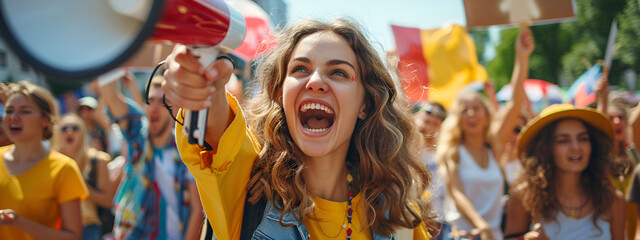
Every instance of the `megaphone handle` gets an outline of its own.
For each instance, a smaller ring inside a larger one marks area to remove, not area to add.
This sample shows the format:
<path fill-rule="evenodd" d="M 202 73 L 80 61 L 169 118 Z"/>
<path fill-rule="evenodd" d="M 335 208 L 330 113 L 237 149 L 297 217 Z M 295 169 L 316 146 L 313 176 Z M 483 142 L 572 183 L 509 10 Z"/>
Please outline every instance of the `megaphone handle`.
<path fill-rule="evenodd" d="M 187 134 L 189 143 L 193 144 L 197 144 L 204 147 L 204 138 L 206 129 L 206 125 L 208 113 L 208 109 L 203 109 L 198 111 L 187 110 L 185 111 L 184 128 L 184 134 Z M 197 126 L 194 128 L 190 127 L 192 126 Z"/>
<path fill-rule="evenodd" d="M 187 110 L 185 111 L 184 126 L 183 131 L 188 137 L 188 142 L 191 144 L 197 144 L 204 147 L 204 142 L 206 127 L 208 112 L 208 108 L 197 111 Z M 216 46 L 210 47 L 202 47 L 188 46 L 189 50 L 192 55 L 198 58 L 200 63 L 204 66 L 208 66 L 214 62 L 217 58 L 220 52 L 220 48 Z M 211 100 L 207 97 L 207 101 Z"/>

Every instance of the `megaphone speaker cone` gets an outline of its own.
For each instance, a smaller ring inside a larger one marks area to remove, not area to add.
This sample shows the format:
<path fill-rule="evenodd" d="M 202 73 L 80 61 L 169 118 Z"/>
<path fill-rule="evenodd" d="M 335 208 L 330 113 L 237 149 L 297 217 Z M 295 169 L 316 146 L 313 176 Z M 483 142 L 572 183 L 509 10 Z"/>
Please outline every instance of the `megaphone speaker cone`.
<path fill-rule="evenodd" d="M 62 0 L 53 1 L 41 0 L 0 0 L 0 30 L 5 41 L 17 56 L 43 73 L 59 78 L 74 79 L 86 79 L 100 74 L 118 66 L 131 56 L 146 39 L 151 35 L 162 12 L 163 0 L 151 0 L 150 8 L 144 21 L 129 17 L 124 17 L 110 6 L 108 1 Z"/>

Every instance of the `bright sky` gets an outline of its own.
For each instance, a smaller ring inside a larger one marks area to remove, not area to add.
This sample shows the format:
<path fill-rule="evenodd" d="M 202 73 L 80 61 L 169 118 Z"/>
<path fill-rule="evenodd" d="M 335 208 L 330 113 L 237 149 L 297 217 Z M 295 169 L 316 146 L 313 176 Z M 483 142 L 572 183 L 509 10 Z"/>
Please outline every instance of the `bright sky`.
<path fill-rule="evenodd" d="M 289 22 L 295 22 L 296 20 L 308 18 L 323 20 L 330 20 L 339 17 L 348 17 L 354 19 L 368 31 L 370 40 L 379 42 L 385 50 L 395 49 L 395 41 L 391 28 L 391 24 L 408 27 L 412 27 L 424 29 L 432 29 L 441 27 L 446 23 L 456 23 L 464 26 L 466 23 L 462 0 L 396 0 L 392 1 L 384 0 L 285 0 L 288 5 L 288 18 Z"/>

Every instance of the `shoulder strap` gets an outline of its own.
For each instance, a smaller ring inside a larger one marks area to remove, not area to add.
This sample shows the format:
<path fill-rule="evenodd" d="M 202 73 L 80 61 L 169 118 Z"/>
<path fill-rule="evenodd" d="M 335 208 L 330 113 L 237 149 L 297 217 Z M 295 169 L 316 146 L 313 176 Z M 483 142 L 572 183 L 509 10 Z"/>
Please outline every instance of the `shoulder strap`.
<path fill-rule="evenodd" d="M 251 237 L 262 221 L 267 201 L 264 197 L 259 200 L 255 205 L 248 201 L 249 197 L 248 193 L 245 201 L 241 231 L 240 239 L 251 239 Z"/>
<path fill-rule="evenodd" d="M 94 156 L 90 158 L 90 160 L 91 168 L 89 172 L 89 178 L 87 182 L 87 184 L 94 188 L 98 187 L 97 186 L 97 160 L 96 156 Z"/>
<path fill-rule="evenodd" d="M 262 220 L 266 206 L 266 201 L 264 197 L 254 205 L 249 202 L 248 197 L 245 199 L 245 203 L 242 221 L 241 232 L 240 239 L 252 239 L 253 234 L 260 224 Z M 205 216 L 205 225 L 201 231 L 205 231 L 201 235 L 201 240 L 211 240 L 216 239 L 212 229 L 210 221 Z"/>

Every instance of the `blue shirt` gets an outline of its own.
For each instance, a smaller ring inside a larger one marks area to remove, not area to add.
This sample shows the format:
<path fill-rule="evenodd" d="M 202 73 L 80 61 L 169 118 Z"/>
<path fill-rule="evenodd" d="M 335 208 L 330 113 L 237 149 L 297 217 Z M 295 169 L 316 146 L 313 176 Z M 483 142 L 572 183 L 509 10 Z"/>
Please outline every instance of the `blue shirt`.
<path fill-rule="evenodd" d="M 128 114 L 122 118 L 114 121 L 118 122 L 125 119 L 129 121 L 127 129 L 122 129 L 122 133 L 127 142 L 127 146 L 125 154 L 126 161 L 123 171 L 123 177 L 114 199 L 115 217 L 114 236 L 119 239 L 183 239 L 189 212 L 189 206 L 184 201 L 183 197 L 189 182 L 194 182 L 193 178 L 180 158 L 173 138 L 167 146 L 158 147 L 152 146 L 148 136 L 148 122 L 140 107 L 133 102 L 127 99 L 129 110 Z"/>

